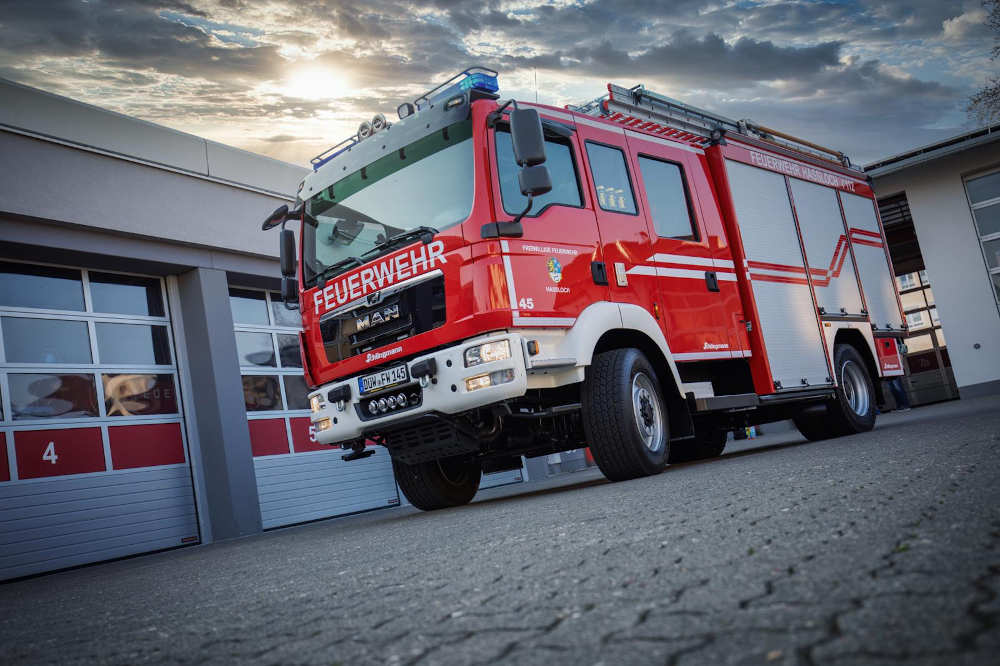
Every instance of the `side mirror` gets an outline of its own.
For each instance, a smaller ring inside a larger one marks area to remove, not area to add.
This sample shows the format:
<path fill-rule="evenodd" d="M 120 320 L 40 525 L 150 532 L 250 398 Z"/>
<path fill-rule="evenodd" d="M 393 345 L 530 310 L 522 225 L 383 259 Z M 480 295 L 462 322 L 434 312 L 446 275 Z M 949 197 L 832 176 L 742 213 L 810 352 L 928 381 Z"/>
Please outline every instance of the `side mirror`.
<path fill-rule="evenodd" d="M 294 278 L 296 271 L 296 246 L 294 232 L 290 229 L 282 229 L 280 237 L 280 262 L 282 275 L 287 278 Z"/>
<path fill-rule="evenodd" d="M 524 167 L 530 167 L 541 164 L 546 160 L 543 130 L 539 114 L 536 109 L 515 109 L 509 113 L 510 123 L 510 128 L 515 159 L 518 165 Z"/>
<path fill-rule="evenodd" d="M 551 178 L 548 170 L 546 166 L 540 164 L 533 166 L 526 166 L 519 172 L 518 179 L 521 193 L 529 198 L 542 195 L 549 192 L 552 188 Z"/>
<path fill-rule="evenodd" d="M 297 300 L 298 298 L 297 281 L 293 278 L 287 276 L 282 278 L 281 287 L 281 291 L 282 299 L 288 309 L 297 309 L 298 305 Z"/>
<path fill-rule="evenodd" d="M 276 209 L 271 215 L 267 217 L 262 225 L 262 230 L 268 230 L 284 222 L 287 218 L 289 210 L 287 205 L 282 205 Z"/>

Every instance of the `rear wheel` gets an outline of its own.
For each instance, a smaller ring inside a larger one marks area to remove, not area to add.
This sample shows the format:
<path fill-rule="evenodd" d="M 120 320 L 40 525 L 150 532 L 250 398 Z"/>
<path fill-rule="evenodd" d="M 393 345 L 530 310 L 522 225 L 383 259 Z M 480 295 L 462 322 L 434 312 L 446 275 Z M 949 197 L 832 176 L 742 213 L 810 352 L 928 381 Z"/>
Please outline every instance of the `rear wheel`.
<path fill-rule="evenodd" d="M 642 351 L 632 348 L 607 351 L 594 356 L 582 389 L 582 411 L 585 434 L 595 461 L 608 480 L 618 481 L 656 474 L 662 471 L 667 464 L 669 445 L 669 428 L 666 408 L 655 372 Z"/>
<path fill-rule="evenodd" d="M 418 463 L 410 465 L 394 460 L 392 461 L 395 478 L 401 490 L 413 506 L 426 511 L 468 504 L 477 492 L 481 477 L 481 466 L 477 460 L 467 458 L 455 457 Z"/>
<path fill-rule="evenodd" d="M 869 431 L 875 426 L 875 393 L 873 383 L 865 363 L 858 351 L 851 345 L 836 345 L 834 357 L 836 374 L 838 381 L 835 398 L 824 405 L 808 407 L 795 417 L 793 421 L 803 436 L 812 441 Z"/>

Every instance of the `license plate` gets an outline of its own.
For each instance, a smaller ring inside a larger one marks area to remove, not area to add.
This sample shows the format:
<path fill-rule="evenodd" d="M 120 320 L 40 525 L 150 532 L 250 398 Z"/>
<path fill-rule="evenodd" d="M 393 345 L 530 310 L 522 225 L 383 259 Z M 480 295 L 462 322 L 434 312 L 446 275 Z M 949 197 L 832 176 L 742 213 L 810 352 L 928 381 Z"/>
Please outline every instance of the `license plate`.
<path fill-rule="evenodd" d="M 362 395 L 390 386 L 404 382 L 409 379 L 406 365 L 399 365 L 379 372 L 363 376 L 358 378 L 359 390 Z"/>

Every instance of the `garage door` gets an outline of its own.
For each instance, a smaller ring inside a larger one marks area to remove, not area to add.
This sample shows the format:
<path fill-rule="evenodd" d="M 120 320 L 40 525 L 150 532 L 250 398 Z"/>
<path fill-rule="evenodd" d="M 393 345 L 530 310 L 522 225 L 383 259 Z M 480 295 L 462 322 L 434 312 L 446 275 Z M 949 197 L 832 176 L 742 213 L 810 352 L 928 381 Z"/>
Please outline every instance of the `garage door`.
<path fill-rule="evenodd" d="M 343 451 L 316 443 L 310 420 L 298 339 L 301 323 L 298 313 L 286 309 L 276 293 L 259 290 L 231 288 L 230 296 L 254 461 L 263 527 L 270 528 L 389 506 L 398 505 L 400 501 L 388 454 L 382 447 L 373 447 L 375 454 L 362 460 L 348 463 L 342 460 Z"/>
<path fill-rule="evenodd" d="M 175 355 L 164 283 L 158 278 L 0 260 L 0 533 L 0 580 L 195 542 L 199 537 L 178 384 Z"/>

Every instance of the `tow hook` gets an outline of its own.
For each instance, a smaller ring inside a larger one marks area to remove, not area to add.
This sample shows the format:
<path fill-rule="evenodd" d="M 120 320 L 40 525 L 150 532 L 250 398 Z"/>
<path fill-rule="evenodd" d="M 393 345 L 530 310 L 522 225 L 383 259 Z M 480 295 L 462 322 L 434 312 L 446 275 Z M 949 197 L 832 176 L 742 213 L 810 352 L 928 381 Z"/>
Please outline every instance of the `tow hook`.
<path fill-rule="evenodd" d="M 352 452 L 341 456 L 343 460 L 348 462 L 351 461 L 363 459 L 375 454 L 375 450 L 366 450 L 365 441 L 356 441 L 348 445 L 342 445 L 342 449 L 351 448 Z"/>
<path fill-rule="evenodd" d="M 434 377 L 437 373 L 437 366 L 435 358 L 428 358 L 413 364 L 410 369 L 411 374 L 414 378 L 418 379 L 422 388 L 427 388 L 430 382 L 437 383 Z"/>

